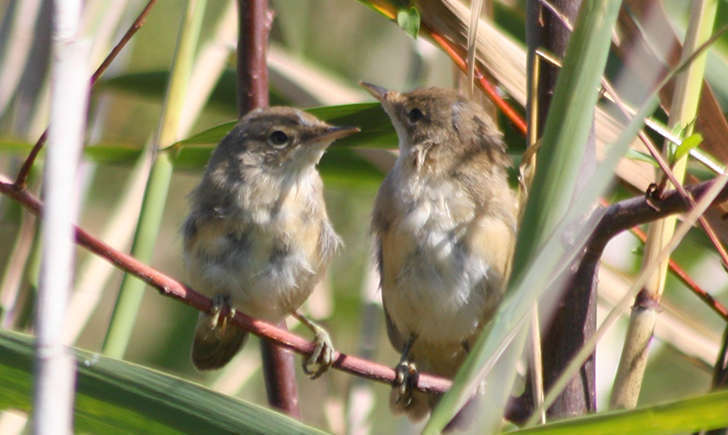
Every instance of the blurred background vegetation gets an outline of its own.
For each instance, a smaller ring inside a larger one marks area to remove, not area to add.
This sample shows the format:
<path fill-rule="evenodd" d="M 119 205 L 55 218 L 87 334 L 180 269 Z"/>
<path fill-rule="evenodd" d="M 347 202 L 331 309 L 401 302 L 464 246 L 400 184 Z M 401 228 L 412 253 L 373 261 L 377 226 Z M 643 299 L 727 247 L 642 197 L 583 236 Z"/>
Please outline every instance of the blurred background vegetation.
<path fill-rule="evenodd" d="M 424 39 L 414 40 L 394 24 L 360 2 L 335 0 L 270 0 L 275 14 L 271 36 L 271 103 L 303 107 L 371 101 L 357 85 L 361 79 L 402 91 L 421 86 L 453 87 L 458 72 L 444 53 Z M 372 352 L 371 359 L 391 366 L 399 359 L 388 342 L 380 310 L 373 324 L 363 321 L 364 306 L 379 298 L 377 277 L 370 272 L 371 256 L 369 221 L 373 199 L 382 176 L 376 156 L 356 150 L 349 161 L 361 176 L 346 177 L 347 166 L 323 158 L 327 205 L 335 228 L 346 245 L 332 265 L 328 278 L 308 301 L 306 309 L 327 327 L 338 351 L 361 355 L 363 347 Z M 142 28 L 92 92 L 86 144 L 108 146 L 117 151 L 140 150 L 156 130 L 183 9 L 179 0 L 159 0 Z M 724 322 L 671 275 L 664 300 L 663 319 L 652 347 L 640 404 L 650 404 L 708 391 Z M 266 404 L 256 339 L 252 340 L 228 367 L 216 373 L 196 373 L 188 358 L 197 311 L 147 290 L 124 359 L 190 379 L 259 404 Z M 24 1 L 0 0 L 0 77 L 21 73 L 16 87 L 1 90 L 9 96 L 0 109 L 0 172 L 12 175 L 47 123 L 44 92 L 49 40 L 47 21 L 49 2 L 41 2 L 38 21 L 24 32 L 32 46 L 27 62 L 15 62 L 10 49 L 15 15 Z M 361 412 L 371 405 L 372 415 L 365 418 L 374 434 L 414 430 L 404 418 L 391 416 L 388 406 L 389 387 L 360 381 L 334 370 L 312 383 L 298 370 L 300 405 L 305 423 L 339 433 L 347 430 L 347 408 L 354 402 Z M 22 222 L 33 225 L 13 201 L 0 197 L 0 265 L 7 265 L 3 277 L 3 327 L 26 331 L 31 329 L 33 289 L 37 282 L 37 248 L 32 231 L 20 232 Z M 79 224 L 94 235 L 115 233 L 107 224 L 122 213 L 117 207 L 133 175 L 133 158 L 114 158 L 112 163 L 98 163 L 92 158 L 85 161 L 78 187 L 84 198 Z M 199 48 L 212 41 L 216 49 L 226 51 L 225 70 L 205 107 L 189 130 L 187 136 L 235 119 L 235 35 L 219 38 L 216 32 L 227 22 L 235 25 L 235 8 L 229 1 L 208 1 Z M 185 282 L 179 229 L 187 208 L 186 196 L 199 180 L 204 158 L 176 167 L 165 208 L 163 223 L 151 265 Z M 600 316 L 614 303 L 619 291 L 640 268 L 642 251 L 639 242 L 629 233 L 612 240 L 603 259 L 600 294 Z M 701 231 L 693 231 L 673 256 L 691 276 L 723 303 L 728 304 L 728 286 L 718 258 Z M 95 282 L 100 299 L 75 342 L 79 348 L 100 351 L 122 276 L 116 269 L 108 279 Z M 600 406 L 606 404 L 624 339 L 626 319 L 597 348 L 597 380 Z M 516 41 L 524 45 L 524 1 L 506 0 L 494 3 L 494 21 Z M 724 36 L 716 49 L 711 50 L 707 73 L 725 113 L 728 91 L 726 83 L 728 40 Z M 118 19 L 110 27 L 109 41 L 116 42 L 146 1 L 132 0 L 123 3 Z M 85 22 L 85 34 L 92 38 L 104 28 L 105 2 L 89 0 Z M 689 1 L 671 0 L 663 2 L 680 37 L 686 27 Z M 28 266 L 12 271 L 11 255 L 19 244 L 27 244 Z M 516 155 L 523 149 L 524 140 L 502 121 L 509 147 Z M 137 188 L 121 218 L 134 222 L 141 196 Z M 615 183 L 612 200 L 636 195 L 634 190 Z M 322 91 L 306 93 L 299 88 L 307 79 L 320 83 Z M 728 22 L 728 2 L 721 1 L 718 22 Z M 128 229 L 114 246 L 129 251 Z M 83 268 L 91 254 L 78 248 L 78 266 Z M 92 64 L 94 68 L 108 50 L 108 42 L 98 50 Z M 14 290 L 7 276 L 20 273 Z M 8 321 L 8 313 L 20 307 L 24 310 Z M 370 387 L 362 395 L 352 385 Z M 17 304 L 7 296 L 18 289 Z M 610 67 L 616 70 L 619 62 L 610 58 Z M 305 328 L 295 330 L 307 337 Z"/>

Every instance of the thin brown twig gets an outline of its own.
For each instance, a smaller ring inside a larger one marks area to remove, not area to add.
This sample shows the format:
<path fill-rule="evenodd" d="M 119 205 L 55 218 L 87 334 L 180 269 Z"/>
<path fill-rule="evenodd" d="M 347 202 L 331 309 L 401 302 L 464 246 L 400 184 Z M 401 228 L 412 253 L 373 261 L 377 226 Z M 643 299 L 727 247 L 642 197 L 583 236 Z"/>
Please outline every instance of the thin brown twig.
<path fill-rule="evenodd" d="M 664 193 L 661 198 L 649 200 L 643 196 L 620 201 L 605 208 L 585 247 L 585 257 L 591 257 L 591 260 L 597 261 L 608 241 L 618 233 L 636 226 L 660 219 L 675 213 L 685 212 L 690 209 L 679 192 L 674 190 Z M 712 186 L 713 180 L 703 182 L 685 187 L 691 195 L 700 197 Z M 713 203 L 714 205 L 728 198 L 728 186 L 722 190 Z M 582 259 L 582 265 L 588 261 Z"/>
<path fill-rule="evenodd" d="M 212 303 L 210 299 L 177 280 L 102 242 L 81 228 L 75 227 L 76 242 L 105 259 L 120 269 L 139 277 L 162 294 L 178 300 L 198 310 L 211 313 Z M 587 254 L 599 256 L 609 239 L 620 232 L 637 225 L 661 218 L 673 213 L 685 212 L 688 208 L 678 193 L 674 191 L 665 192 L 664 198 L 656 200 L 659 209 L 655 211 L 643 196 L 621 201 L 608 207 L 602 216 L 586 248 Z M 263 321 L 252 318 L 238 311 L 233 318 L 234 324 L 264 339 L 303 355 L 309 355 L 315 344 L 301 337 Z M 395 379 L 394 369 L 381 364 L 339 352 L 335 352 L 333 367 L 354 375 L 391 385 Z M 0 192 L 14 199 L 37 216 L 41 215 L 42 204 L 35 196 L 25 189 L 18 188 L 8 177 L 0 174 Z M 449 389 L 452 381 L 425 373 L 419 373 L 415 387 L 422 391 L 436 393 L 443 393 Z M 711 187 L 712 180 L 687 187 L 694 196 L 700 196 Z M 728 188 L 724 188 L 715 200 L 716 203 L 728 199 Z"/>
<path fill-rule="evenodd" d="M 149 0 L 146 5 L 116 45 L 112 49 L 101 64 L 92 75 L 90 81 L 90 86 L 93 86 L 110 65 L 111 63 L 139 29 L 143 26 L 146 19 L 152 7 L 156 2 L 158 0 Z"/>
<path fill-rule="evenodd" d="M 728 322 L 728 308 L 719 301 L 714 298 L 710 293 L 700 287 L 675 260 L 670 259 L 668 264 L 671 272 L 685 285 L 703 301 L 726 322 Z M 642 242 L 646 242 L 647 237 L 644 231 L 637 227 L 632 227 L 629 231 Z M 603 199 L 600 201 L 603 206 L 607 207 L 610 205 Z"/>
<path fill-rule="evenodd" d="M 657 162 L 660 168 L 683 198 L 691 207 L 695 207 L 696 203 L 694 199 L 685 189 L 682 183 L 677 180 L 671 169 L 660 152 L 655 147 L 644 132 L 640 132 L 640 137 L 643 142 L 652 156 Z M 700 216 L 698 220 L 710 240 L 713 244 L 722 260 L 724 267 L 728 267 L 728 254 L 718 237 L 715 231 L 704 216 Z"/>
<path fill-rule="evenodd" d="M 669 259 L 669 268 L 679 279 L 713 310 L 725 320 L 728 322 L 728 309 L 699 286 L 674 260 Z M 608 95 L 611 96 L 614 102 L 626 117 L 630 115 L 624 103 L 609 82 L 605 79 L 602 79 L 602 86 Z M 723 247 L 714 231 L 706 220 L 707 227 L 704 227 L 720 254 Z M 631 228 L 632 233 L 643 242 L 647 239 L 643 231 L 638 228 Z M 648 136 L 641 130 L 638 135 L 640 139 L 648 148 L 652 145 Z M 559 66 L 559 62 L 555 62 L 552 58 L 544 57 L 551 62 Z M 601 202 L 604 207 L 609 205 L 604 199 Z M 694 207 L 694 199 L 688 195 L 688 197 L 692 204 Z M 704 215 L 699 218 L 701 222 L 705 220 Z M 723 255 L 720 256 L 723 260 Z"/>
<path fill-rule="evenodd" d="M 685 189 L 682 183 L 678 182 L 667 162 L 644 131 L 640 131 L 638 135 L 640 139 L 657 162 L 661 170 L 691 207 L 695 207 L 696 203 L 694 199 Z M 728 254 L 713 228 L 704 216 L 700 216 L 698 219 L 706 234 L 713 244 L 722 260 L 724 267 L 728 267 Z M 613 98 L 617 106 L 625 117 L 629 118 L 629 112 L 624 104 L 613 88 L 607 83 L 602 85 Z"/>
<path fill-rule="evenodd" d="M 273 13 L 268 7 L 268 0 L 238 0 L 239 26 L 237 69 L 238 115 L 242 116 L 249 111 L 256 108 L 269 106 L 268 80 L 268 72 L 266 60 L 268 37 L 272 24 Z"/>
<path fill-rule="evenodd" d="M 140 13 L 127 31 L 116 45 L 112 49 L 101 64 L 92 75 L 90 79 L 89 87 L 92 88 L 99 78 L 126 45 L 133 36 L 143 25 L 152 7 L 157 0 L 149 0 L 147 4 Z M 25 189 L 27 178 L 37 156 L 41 150 L 47 139 L 48 133 L 48 127 L 47 127 L 34 145 L 19 171 L 14 183 L 19 189 Z"/>
<path fill-rule="evenodd" d="M 724 320 L 728 323 L 728 309 L 721 302 L 717 300 L 709 293 L 703 289 L 683 270 L 681 266 L 672 259 L 669 259 L 669 267 L 676 277 L 682 282 Z M 629 230 L 644 243 L 647 237 L 645 233 L 639 228 L 636 227 Z"/>
<path fill-rule="evenodd" d="M 210 299 L 177 280 L 137 260 L 133 257 L 109 246 L 79 227 L 75 227 L 76 242 L 105 259 L 120 269 L 138 277 L 164 295 L 178 300 L 198 310 L 209 313 L 212 309 L 212 303 Z M 269 323 L 249 317 L 238 310 L 233 319 L 234 323 L 260 337 L 299 354 L 308 355 L 316 345 L 303 338 Z M 392 385 L 395 379 L 395 373 L 393 369 L 384 365 L 341 353 L 335 351 L 333 367 L 352 374 Z M 0 192 L 9 196 L 36 215 L 41 215 L 42 204 L 36 197 L 26 190 L 17 188 L 7 177 L 0 175 Z M 426 392 L 444 393 L 449 388 L 451 381 L 437 376 L 421 373 L 418 377 L 417 388 Z"/>
<path fill-rule="evenodd" d="M 480 87 L 497 107 L 502 111 L 522 134 L 526 136 L 527 130 L 526 123 L 517 111 L 510 106 L 498 93 L 494 87 L 476 65 L 474 71 L 474 75 Z M 468 74 L 467 63 L 461 52 L 467 51 L 460 47 L 456 48 L 454 44 L 450 42 L 442 35 L 423 23 L 421 29 L 426 34 L 432 38 L 446 53 L 462 72 Z M 373 6 L 377 11 L 392 20 L 396 20 L 397 11 L 392 8 L 391 5 L 380 3 Z"/>
<path fill-rule="evenodd" d="M 484 75 L 476 65 L 474 72 L 474 77 L 477 81 L 480 87 L 497 107 L 501 110 L 521 133 L 525 135 L 527 131 L 527 127 L 524 120 L 498 93 L 495 88 Z M 467 66 L 466 62 L 456 48 L 442 36 L 429 28 L 423 26 L 433 40 L 438 43 L 458 67 L 458 68 L 467 73 Z"/>

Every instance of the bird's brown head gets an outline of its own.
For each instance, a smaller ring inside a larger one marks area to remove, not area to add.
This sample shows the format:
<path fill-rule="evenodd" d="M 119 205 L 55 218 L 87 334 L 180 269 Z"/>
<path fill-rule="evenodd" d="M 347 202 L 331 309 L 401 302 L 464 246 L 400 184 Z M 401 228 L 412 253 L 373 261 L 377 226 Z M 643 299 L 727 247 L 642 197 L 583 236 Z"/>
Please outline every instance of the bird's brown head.
<path fill-rule="evenodd" d="M 399 138 L 400 154 L 412 156 L 411 160 L 417 169 L 433 170 L 437 171 L 450 169 L 467 155 L 483 155 L 478 160 L 482 161 L 489 160 L 503 164 L 510 163 L 503 158 L 505 150 L 499 130 L 491 118 L 478 104 L 467 99 L 451 89 L 435 88 L 424 88 L 405 93 L 390 90 L 365 82 L 361 82 L 362 86 L 381 102 L 383 108 L 390 118 Z"/>
<path fill-rule="evenodd" d="M 211 167 L 221 160 L 236 157 L 239 163 L 245 167 L 255 166 L 262 169 L 281 169 L 285 171 L 293 171 L 312 167 L 317 164 L 326 149 L 334 140 L 348 136 L 359 131 L 357 127 L 339 127 L 330 125 L 303 111 L 289 107 L 272 107 L 263 109 L 256 109 L 245 115 L 219 145 L 210 162 Z"/>

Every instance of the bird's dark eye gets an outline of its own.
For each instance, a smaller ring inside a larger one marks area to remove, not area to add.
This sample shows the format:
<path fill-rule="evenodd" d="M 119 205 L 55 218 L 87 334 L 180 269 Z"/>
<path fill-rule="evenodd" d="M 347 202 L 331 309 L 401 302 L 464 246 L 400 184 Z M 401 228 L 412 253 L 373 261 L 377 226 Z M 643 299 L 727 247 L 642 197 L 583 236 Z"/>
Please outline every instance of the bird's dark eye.
<path fill-rule="evenodd" d="M 407 116 L 410 123 L 415 123 L 425 117 L 421 110 L 417 108 L 413 108 L 408 112 Z"/>
<path fill-rule="evenodd" d="M 276 131 L 271 132 L 268 139 L 270 144 L 277 147 L 284 145 L 288 142 L 289 138 L 284 132 L 279 130 L 274 130 Z"/>

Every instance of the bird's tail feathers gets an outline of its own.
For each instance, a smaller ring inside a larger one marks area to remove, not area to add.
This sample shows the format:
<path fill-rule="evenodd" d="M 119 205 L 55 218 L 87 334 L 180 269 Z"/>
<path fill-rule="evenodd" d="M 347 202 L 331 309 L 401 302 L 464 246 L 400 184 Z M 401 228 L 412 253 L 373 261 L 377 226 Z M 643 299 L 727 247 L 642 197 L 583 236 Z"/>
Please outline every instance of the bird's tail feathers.
<path fill-rule="evenodd" d="M 209 315 L 205 313 L 200 313 L 197 324 L 191 352 L 192 361 L 195 367 L 199 370 L 211 370 L 220 368 L 229 362 L 242 347 L 247 339 L 248 333 L 230 322 L 226 322 L 213 326 Z"/>

